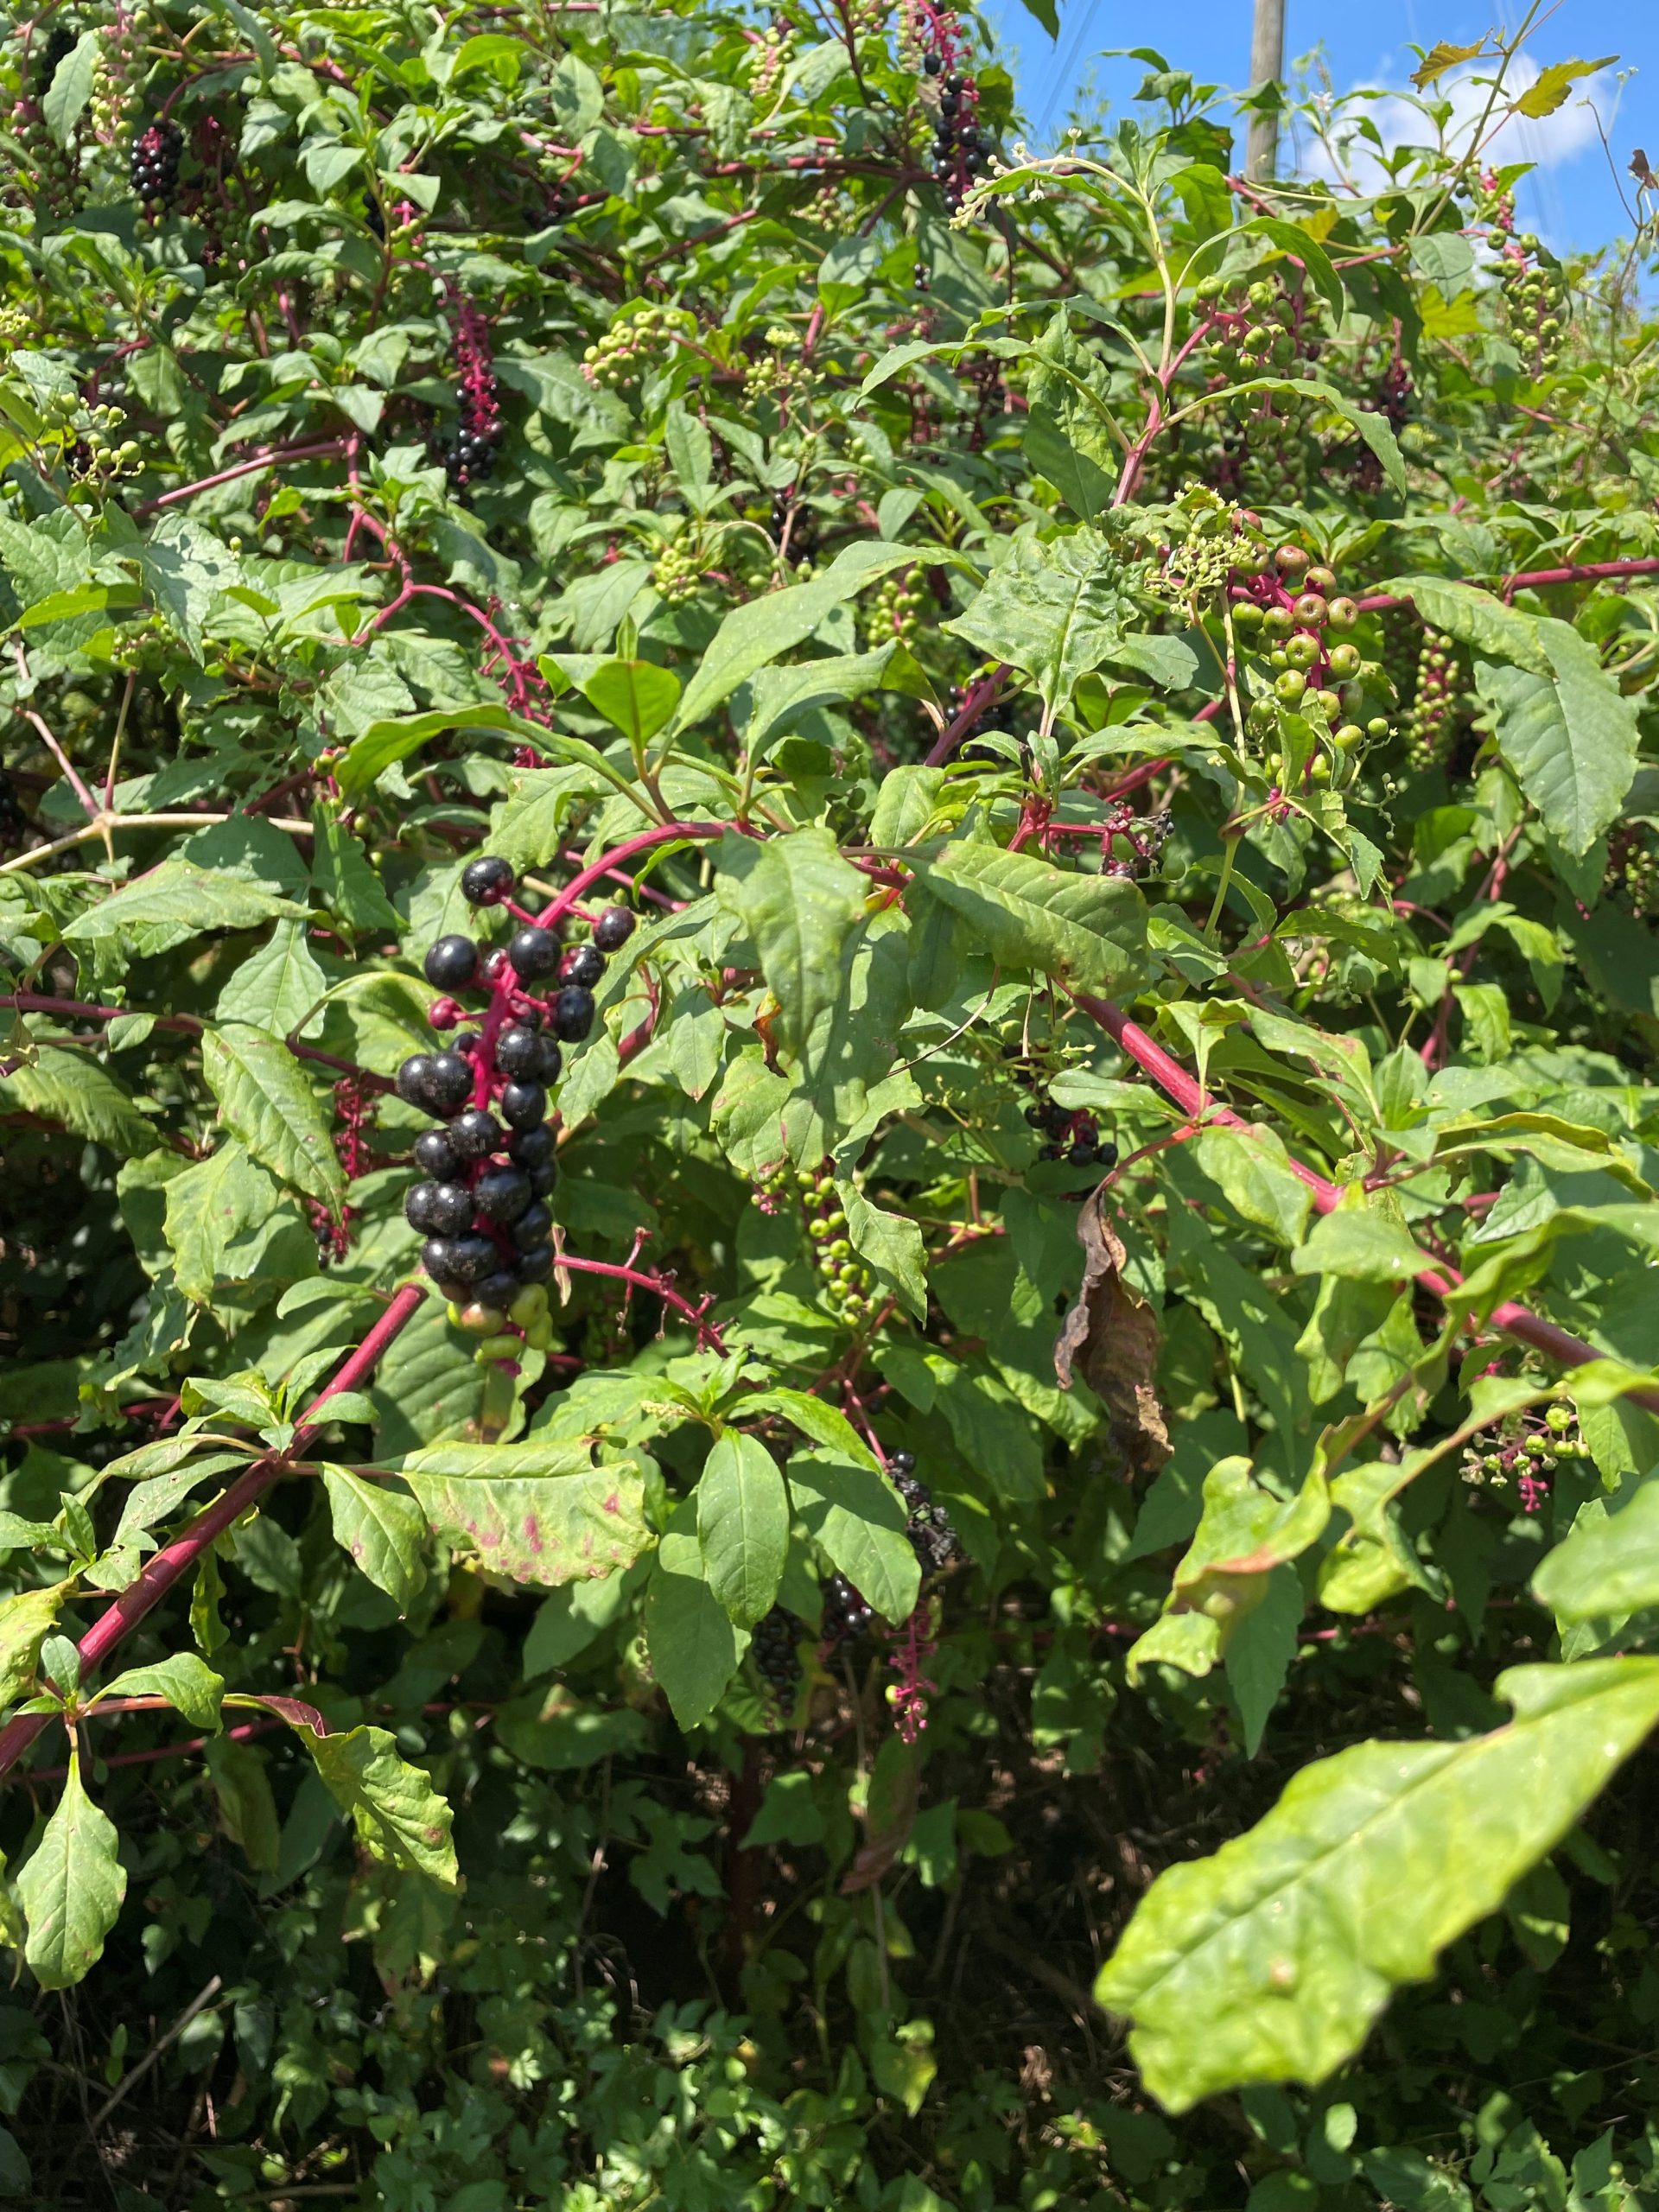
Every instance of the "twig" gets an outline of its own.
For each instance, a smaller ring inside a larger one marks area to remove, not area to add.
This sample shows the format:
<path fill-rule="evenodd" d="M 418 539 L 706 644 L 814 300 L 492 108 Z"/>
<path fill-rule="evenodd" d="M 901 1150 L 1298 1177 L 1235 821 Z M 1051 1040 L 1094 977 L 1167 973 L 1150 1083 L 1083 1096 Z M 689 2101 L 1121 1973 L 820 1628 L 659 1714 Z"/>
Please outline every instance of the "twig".
<path fill-rule="evenodd" d="M 163 2035 L 155 2043 L 143 2058 L 124 2075 L 89 2122 L 94 2132 L 101 2126 L 118 2104 L 147 2074 L 219 1991 L 223 1985 L 222 1976 L 215 1974 Z"/>

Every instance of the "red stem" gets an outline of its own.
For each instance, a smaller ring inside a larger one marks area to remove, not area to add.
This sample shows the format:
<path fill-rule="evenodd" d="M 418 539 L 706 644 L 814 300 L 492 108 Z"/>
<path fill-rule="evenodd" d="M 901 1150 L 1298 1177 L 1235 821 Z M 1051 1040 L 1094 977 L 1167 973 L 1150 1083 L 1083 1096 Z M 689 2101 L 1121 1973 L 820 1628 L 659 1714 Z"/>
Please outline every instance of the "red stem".
<path fill-rule="evenodd" d="M 286 1452 L 253 1462 L 221 1497 L 148 1560 L 137 1578 L 109 1605 L 77 1646 L 84 1675 L 102 1663 L 182 1579 L 192 1571 L 210 1546 L 235 1523 L 310 1447 L 320 1425 L 315 1417 L 320 1408 L 333 1396 L 358 1388 L 426 1297 L 423 1287 L 410 1283 L 397 1294 L 364 1340 L 317 1395 Z M 0 1732 L 0 1777 L 6 1773 L 48 1726 L 54 1714 L 17 1714 Z"/>
<path fill-rule="evenodd" d="M 287 461 L 344 455 L 347 442 L 342 436 L 330 440 L 276 448 L 237 463 L 211 475 L 175 488 L 139 505 L 135 511 L 135 518 L 143 519 L 153 512 L 237 479 Z"/>
<path fill-rule="evenodd" d="M 676 821 L 639 834 L 611 849 L 581 871 L 554 899 L 537 918 L 538 926 L 551 927 L 576 904 L 591 887 L 615 871 L 633 855 L 670 842 L 702 839 L 716 839 L 722 835 L 727 824 Z"/>
<path fill-rule="evenodd" d="M 1252 1126 L 1211 1099 L 1196 1081 L 1154 1039 L 1112 1002 L 1080 995 L 1076 1001 L 1178 1105 L 1191 1116 L 1249 1133 Z M 1592 1346 L 1516 1302 L 1504 1300 L 1488 1317 L 1491 1325 L 1564 1366 L 1576 1367 L 1604 1357 Z M 1321 1214 L 1331 1213 L 1342 1202 L 1343 1191 L 1292 1157 L 1287 1165 L 1313 1194 L 1315 1206 Z M 1446 1300 L 1463 1280 L 1455 1268 L 1421 1270 L 1414 1279 L 1440 1300 Z M 1659 1413 L 1659 1391 L 1638 1390 L 1628 1394 L 1630 1402 Z"/>
<path fill-rule="evenodd" d="M 603 1262 L 561 1253 L 556 1263 L 559 1268 L 589 1273 L 620 1281 L 651 1292 L 688 1319 L 698 1332 L 699 1344 L 723 1354 L 725 1348 L 717 1325 L 707 1320 L 702 1311 L 694 1307 L 659 1275 L 643 1273 L 629 1266 Z"/>

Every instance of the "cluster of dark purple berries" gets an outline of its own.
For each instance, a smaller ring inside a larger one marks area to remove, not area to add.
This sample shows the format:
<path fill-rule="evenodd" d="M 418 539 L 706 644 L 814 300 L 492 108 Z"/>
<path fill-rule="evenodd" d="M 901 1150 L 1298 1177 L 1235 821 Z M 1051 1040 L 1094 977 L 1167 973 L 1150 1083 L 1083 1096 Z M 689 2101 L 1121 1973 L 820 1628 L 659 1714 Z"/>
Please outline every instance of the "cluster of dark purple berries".
<path fill-rule="evenodd" d="M 800 1618 L 781 1605 L 774 1605 L 753 1631 L 751 1652 L 757 1671 L 771 1695 L 772 1703 L 783 1714 L 792 1708 L 803 1671 L 799 1646 L 807 1631 Z"/>
<path fill-rule="evenodd" d="M 774 493 L 772 507 L 772 531 L 774 538 L 782 548 L 785 529 L 789 531 L 785 558 L 797 568 L 813 560 L 817 550 L 817 518 L 813 511 L 798 500 L 796 487 Z"/>
<path fill-rule="evenodd" d="M 873 1617 L 873 1609 L 844 1575 L 836 1572 L 823 1586 L 819 1649 L 821 1657 L 828 1658 L 842 1645 L 854 1642 L 865 1632 Z"/>
<path fill-rule="evenodd" d="M 906 1535 L 925 1573 L 942 1572 L 962 1556 L 961 1544 L 945 1509 L 933 1500 L 931 1491 L 915 1473 L 915 1456 L 906 1449 L 890 1453 L 887 1466 L 889 1477 L 908 1510 Z"/>
<path fill-rule="evenodd" d="M 51 89 L 60 66 L 73 51 L 77 43 L 76 35 L 66 26 L 60 24 L 53 29 L 42 48 L 36 74 L 36 89 L 41 99 Z"/>
<path fill-rule="evenodd" d="M 1120 1149 L 1113 1141 L 1101 1136 L 1095 1116 L 1086 1111 L 1069 1109 L 1050 1100 L 1041 1072 L 1019 1045 L 1004 1046 L 1003 1057 L 1010 1064 L 1015 1082 L 1033 1095 L 1023 1113 L 1027 1124 L 1044 1138 L 1037 1157 L 1043 1161 L 1065 1160 L 1071 1166 L 1097 1167 L 1103 1174 L 1109 1173 L 1117 1165 Z"/>
<path fill-rule="evenodd" d="M 942 188 L 948 212 L 953 214 L 961 207 L 976 177 L 989 170 L 990 159 L 975 121 L 978 95 L 972 79 L 958 73 L 941 74 L 938 120 L 933 143 L 934 174 Z M 924 66 L 931 76 L 936 73 L 937 55 L 930 55 Z"/>
<path fill-rule="evenodd" d="M 147 207 L 167 207 L 176 191 L 182 142 L 181 132 L 169 121 L 150 124 L 136 140 L 130 150 L 129 169 L 130 188 L 140 202 Z"/>
<path fill-rule="evenodd" d="M 433 944 L 423 963 L 427 980 L 445 995 L 432 1007 L 431 1023 L 440 1032 L 455 1032 L 467 1015 L 454 995 L 467 988 L 486 991 L 489 1001 L 479 1029 L 457 1033 L 442 1050 L 415 1054 L 400 1066 L 395 1085 L 401 1098 L 447 1124 L 416 1139 L 413 1157 L 423 1177 L 405 1197 L 405 1217 L 423 1236 L 422 1264 L 449 1299 L 456 1324 L 488 1338 L 481 1354 L 511 1358 L 518 1346 L 502 1332 L 542 1321 L 546 1306 L 539 1288 L 552 1274 L 552 1217 L 545 1202 L 557 1179 L 554 1135 L 547 1125 L 550 1090 L 562 1075 L 562 1046 L 585 1039 L 595 1017 L 594 990 L 606 967 L 605 954 L 625 944 L 635 925 L 627 910 L 611 907 L 596 917 L 591 941 L 566 951 L 556 930 L 541 926 L 513 902 L 514 871 L 503 859 L 487 855 L 469 862 L 461 877 L 462 895 L 475 907 L 504 907 L 524 924 L 505 946 L 486 950 L 466 934 L 448 935 Z"/>
<path fill-rule="evenodd" d="M 487 321 L 472 300 L 457 294 L 453 298 L 455 319 L 454 355 L 460 399 L 460 425 L 444 455 L 450 486 L 458 489 L 486 480 L 493 474 L 495 455 L 504 435 Z"/>

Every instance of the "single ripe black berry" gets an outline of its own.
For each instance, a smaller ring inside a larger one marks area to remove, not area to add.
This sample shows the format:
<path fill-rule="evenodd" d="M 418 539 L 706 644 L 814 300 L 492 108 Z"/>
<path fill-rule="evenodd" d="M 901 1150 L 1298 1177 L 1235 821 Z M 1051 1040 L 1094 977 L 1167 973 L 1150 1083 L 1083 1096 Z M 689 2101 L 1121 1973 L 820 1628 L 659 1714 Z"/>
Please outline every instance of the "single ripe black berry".
<path fill-rule="evenodd" d="M 460 990 L 474 980 L 478 963 L 478 946 L 474 940 L 460 933 L 446 936 L 435 941 L 424 957 L 423 969 L 427 981 L 436 988 L 447 991 Z"/>
<path fill-rule="evenodd" d="M 592 944 L 578 946 L 565 957 L 561 972 L 564 982 L 591 989 L 599 982 L 605 971 L 606 963 L 602 954 Z"/>
<path fill-rule="evenodd" d="M 448 1134 L 454 1150 L 466 1160 L 481 1158 L 498 1149 L 504 1141 L 502 1131 L 493 1116 L 483 1109 L 472 1108 L 462 1112 L 451 1122 Z"/>
<path fill-rule="evenodd" d="M 557 1161 L 550 1160 L 547 1164 L 526 1170 L 531 1189 L 537 1198 L 547 1197 L 556 1186 L 558 1179 Z"/>
<path fill-rule="evenodd" d="M 1032 1128 L 1037 1129 L 1046 1128 L 1048 1109 L 1045 1104 L 1034 1103 L 1024 1109 L 1024 1119 Z"/>
<path fill-rule="evenodd" d="M 435 1110 L 446 1113 L 459 1108 L 471 1096 L 474 1087 L 474 1071 L 468 1059 L 458 1051 L 447 1051 L 433 1056 L 426 1081 L 428 1093 L 435 1103 Z"/>
<path fill-rule="evenodd" d="M 540 1040 L 541 1061 L 538 1080 L 550 1088 L 559 1081 L 563 1070 L 563 1056 L 558 1044 L 550 1038 L 543 1038 Z"/>
<path fill-rule="evenodd" d="M 476 1283 L 495 1269 L 499 1263 L 497 1250 L 492 1238 L 480 1234 L 466 1234 L 448 1240 L 449 1262 L 453 1279 L 464 1283 Z"/>
<path fill-rule="evenodd" d="M 410 1057 L 398 1068 L 395 1079 L 397 1094 L 408 1103 L 428 1111 L 436 1110 L 430 1084 L 435 1055 L 418 1053 Z"/>
<path fill-rule="evenodd" d="M 1120 1156 L 1119 1147 L 1111 1140 L 1102 1140 L 1096 1146 L 1096 1162 L 1108 1174 L 1116 1166 Z"/>
<path fill-rule="evenodd" d="M 441 1285 L 458 1284 L 463 1280 L 456 1262 L 454 1239 L 433 1236 L 427 1238 L 422 1248 L 422 1263 L 428 1274 Z"/>
<path fill-rule="evenodd" d="M 538 1201 L 527 1209 L 512 1224 L 510 1233 L 514 1244 L 522 1251 L 529 1251 L 545 1244 L 550 1237 L 553 1225 L 550 1211 Z"/>
<path fill-rule="evenodd" d="M 521 1285 L 516 1273 L 499 1266 L 471 1288 L 471 1300 L 479 1305 L 503 1310 L 510 1306 Z"/>
<path fill-rule="evenodd" d="M 503 1119 L 515 1130 L 529 1129 L 544 1122 L 548 1109 L 548 1094 L 540 1084 L 514 1081 L 504 1087 L 499 1102 L 499 1109 Z"/>
<path fill-rule="evenodd" d="M 578 985 L 567 985 L 559 991 L 555 1005 L 553 1021 L 558 1037 L 566 1043 L 575 1043 L 586 1038 L 591 1028 L 594 1014 L 594 1000 L 591 991 Z"/>
<path fill-rule="evenodd" d="M 632 934 L 636 925 L 636 917 L 627 909 L 620 906 L 604 909 L 595 918 L 592 931 L 593 941 L 601 952 L 611 953 L 620 949 Z"/>
<path fill-rule="evenodd" d="M 931 52 L 925 55 L 924 60 L 924 69 L 930 77 L 937 78 L 943 73 L 943 58 L 938 52 Z"/>
<path fill-rule="evenodd" d="M 512 893 L 515 880 L 513 869 L 507 861 L 497 856 L 486 855 L 474 859 L 463 869 L 461 884 L 463 897 L 469 904 L 484 906 L 497 905 Z"/>
<path fill-rule="evenodd" d="M 454 1180 L 461 1171 L 461 1160 L 451 1142 L 448 1133 L 441 1130 L 430 1130 L 423 1133 L 416 1141 L 413 1149 L 414 1162 L 424 1176 L 440 1181 Z"/>
<path fill-rule="evenodd" d="M 508 957 L 514 970 L 523 982 L 534 982 L 554 976 L 560 963 L 560 951 L 557 939 L 552 931 L 535 927 L 527 927 L 516 933 L 508 945 Z"/>
<path fill-rule="evenodd" d="M 543 1125 L 515 1132 L 507 1145 L 509 1155 L 517 1165 L 528 1170 L 550 1165 L 555 1160 L 556 1148 L 553 1133 Z"/>
<path fill-rule="evenodd" d="M 504 1029 L 496 1040 L 495 1065 L 510 1077 L 539 1079 L 543 1062 L 543 1040 L 535 1031 L 517 1023 Z"/>
<path fill-rule="evenodd" d="M 888 1454 L 888 1469 L 896 1473 L 910 1473 L 913 1471 L 916 1463 L 914 1454 L 906 1450 L 899 1449 Z"/>
<path fill-rule="evenodd" d="M 554 1255 L 550 1243 L 545 1243 L 521 1255 L 516 1263 L 516 1273 L 520 1281 L 528 1284 L 548 1281 L 553 1271 Z"/>
<path fill-rule="evenodd" d="M 486 1171 L 475 1184 L 470 1197 L 478 1213 L 492 1221 L 510 1223 L 523 1214 L 531 1205 L 533 1194 L 529 1176 L 521 1170 L 507 1166 L 496 1166 Z"/>
<path fill-rule="evenodd" d="M 472 1196 L 462 1184 L 423 1181 L 414 1185 L 407 1194 L 404 1206 L 410 1225 L 425 1234 L 451 1238 L 471 1228 L 474 1210 Z"/>

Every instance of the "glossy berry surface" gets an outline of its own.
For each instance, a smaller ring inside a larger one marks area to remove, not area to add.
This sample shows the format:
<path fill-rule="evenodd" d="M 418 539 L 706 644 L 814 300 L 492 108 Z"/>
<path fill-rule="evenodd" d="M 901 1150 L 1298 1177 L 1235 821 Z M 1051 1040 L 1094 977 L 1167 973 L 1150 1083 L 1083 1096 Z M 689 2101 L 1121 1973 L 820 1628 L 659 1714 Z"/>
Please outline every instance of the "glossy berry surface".
<path fill-rule="evenodd" d="M 522 1213 L 512 1225 L 511 1234 L 514 1243 L 521 1251 L 528 1251 L 546 1243 L 550 1237 L 553 1225 L 550 1211 L 538 1201 Z"/>
<path fill-rule="evenodd" d="M 606 963 L 602 954 L 591 944 L 577 947 L 566 957 L 561 972 L 563 982 L 592 989 L 604 975 Z"/>
<path fill-rule="evenodd" d="M 435 1102 L 430 1086 L 435 1056 L 420 1052 L 405 1059 L 396 1072 L 395 1086 L 397 1095 L 408 1103 L 429 1111 L 435 1109 Z"/>
<path fill-rule="evenodd" d="M 426 1090 L 436 1110 L 448 1113 L 460 1107 L 472 1096 L 474 1073 L 467 1058 L 454 1049 L 434 1056 L 426 1079 Z"/>
<path fill-rule="evenodd" d="M 506 1147 L 511 1158 L 519 1166 L 528 1169 L 551 1164 L 555 1160 L 556 1148 L 553 1133 L 544 1127 L 535 1127 L 514 1133 Z"/>
<path fill-rule="evenodd" d="M 567 985 L 559 991 L 555 1005 L 553 1019 L 554 1027 L 559 1038 L 569 1044 L 586 1039 L 591 1028 L 595 1011 L 593 993 L 579 985 Z"/>
<path fill-rule="evenodd" d="M 529 1176 L 521 1170 L 500 1166 L 486 1170 L 474 1186 L 471 1198 L 478 1213 L 490 1220 L 507 1224 L 518 1218 L 530 1206 L 533 1194 Z"/>
<path fill-rule="evenodd" d="M 505 1027 L 496 1039 L 495 1062 L 497 1068 L 508 1077 L 539 1080 L 543 1061 L 543 1039 L 534 1031 L 519 1024 Z"/>
<path fill-rule="evenodd" d="M 494 906 L 511 894 L 515 884 L 514 872 L 507 861 L 493 855 L 483 855 L 469 862 L 462 871 L 461 887 L 463 898 L 474 906 Z"/>
<path fill-rule="evenodd" d="M 528 1130 L 544 1122 L 548 1109 L 548 1094 L 538 1083 L 510 1082 L 504 1089 L 498 1104 L 504 1121 L 514 1130 Z"/>
<path fill-rule="evenodd" d="M 527 1284 L 547 1281 L 553 1273 L 554 1255 L 550 1244 L 544 1243 L 522 1254 L 516 1262 L 515 1272 L 520 1282 Z"/>
<path fill-rule="evenodd" d="M 543 981 L 556 974 L 562 958 L 557 938 L 550 931 L 528 926 L 515 933 L 507 948 L 510 964 L 521 981 L 529 984 Z"/>
<path fill-rule="evenodd" d="M 425 1177 L 440 1181 L 454 1179 L 461 1171 L 462 1156 L 456 1151 L 447 1131 L 428 1130 L 416 1139 L 412 1150 L 413 1161 Z"/>
<path fill-rule="evenodd" d="M 627 908 L 614 906 L 600 912 L 593 925 L 592 942 L 603 954 L 618 950 L 632 934 L 637 923 L 634 915 Z"/>
<path fill-rule="evenodd" d="M 423 972 L 428 982 L 437 988 L 449 992 L 463 988 L 474 980 L 478 966 L 478 947 L 474 940 L 456 932 L 440 938 L 429 949 L 423 962 Z"/>
<path fill-rule="evenodd" d="M 449 1139 L 455 1151 L 465 1160 L 477 1160 L 499 1148 L 503 1141 L 503 1133 L 494 1116 L 484 1109 L 472 1107 L 458 1115 L 449 1126 Z"/>

